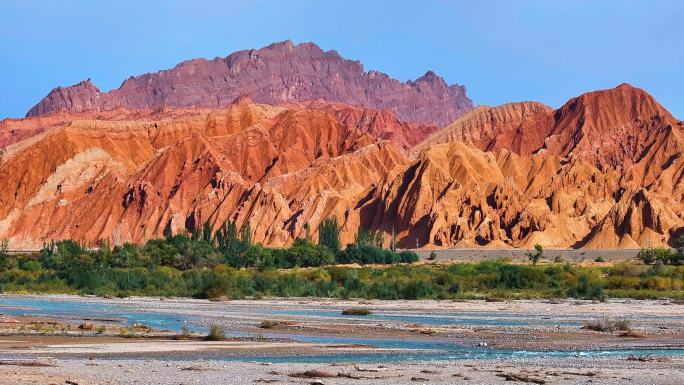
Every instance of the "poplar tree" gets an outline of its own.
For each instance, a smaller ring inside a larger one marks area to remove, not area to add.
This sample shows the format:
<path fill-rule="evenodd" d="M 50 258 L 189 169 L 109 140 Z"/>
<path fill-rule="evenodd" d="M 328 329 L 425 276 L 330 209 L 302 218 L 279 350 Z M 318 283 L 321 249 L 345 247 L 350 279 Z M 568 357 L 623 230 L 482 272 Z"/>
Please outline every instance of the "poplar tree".
<path fill-rule="evenodd" d="M 340 230 L 336 216 L 332 216 L 323 220 L 319 225 L 319 244 L 324 246 L 332 251 L 336 251 L 340 249 L 339 234 Z"/>

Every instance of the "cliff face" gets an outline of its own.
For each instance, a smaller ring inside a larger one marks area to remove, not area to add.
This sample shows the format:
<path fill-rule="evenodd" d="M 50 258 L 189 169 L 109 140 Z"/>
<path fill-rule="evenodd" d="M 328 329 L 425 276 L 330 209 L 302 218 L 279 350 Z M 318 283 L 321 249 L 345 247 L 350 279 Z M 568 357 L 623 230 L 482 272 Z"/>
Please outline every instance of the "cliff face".
<path fill-rule="evenodd" d="M 432 123 L 440 127 L 447 125 L 459 116 L 473 108 L 473 103 L 466 95 L 465 86 L 447 85 L 444 79 L 429 71 L 415 81 L 401 82 L 383 73 L 374 71 L 365 72 L 361 62 L 344 59 L 335 51 L 324 51 L 312 43 L 294 44 L 289 40 L 259 49 L 238 51 L 222 59 L 196 59 L 180 63 L 175 68 L 126 79 L 118 89 L 103 93 L 88 80 L 72 86 L 55 88 L 26 114 L 30 117 L 59 111 L 80 112 L 89 110 L 106 111 L 121 107 L 129 109 L 152 109 L 165 106 L 175 108 L 224 108 L 241 95 L 247 95 L 257 103 L 275 104 L 322 99 L 390 111 L 400 119 L 409 123 Z"/>

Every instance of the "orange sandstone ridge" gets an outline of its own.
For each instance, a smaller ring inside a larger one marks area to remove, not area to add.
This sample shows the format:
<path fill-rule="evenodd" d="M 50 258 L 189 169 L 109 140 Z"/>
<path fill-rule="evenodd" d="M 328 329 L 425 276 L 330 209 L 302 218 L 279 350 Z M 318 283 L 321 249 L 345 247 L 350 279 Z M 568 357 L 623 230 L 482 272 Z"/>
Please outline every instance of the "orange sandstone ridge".
<path fill-rule="evenodd" d="M 11 247 L 34 248 L 51 239 L 110 239 L 115 243 L 140 242 L 184 229 L 191 231 L 207 220 L 216 226 L 233 219 L 240 227 L 248 222 L 255 231 L 254 240 L 268 246 L 286 246 L 302 235 L 307 222 L 316 240 L 318 222 L 335 214 L 342 226 L 342 243 L 351 242 L 358 227 L 397 233 L 400 247 L 415 247 L 416 238 L 425 247 L 481 246 L 530 248 L 538 243 L 548 248 L 639 248 L 647 243 L 670 244 L 684 232 L 684 191 L 680 184 L 684 171 L 684 127 L 644 91 L 624 84 L 614 89 L 592 92 L 572 99 L 557 111 L 536 102 L 512 103 L 497 107 L 479 106 L 439 131 L 435 125 L 404 123 L 388 111 L 319 100 L 274 105 L 256 104 L 246 97 L 223 109 L 174 109 L 65 112 L 0 122 L 0 238 L 9 238 Z"/>

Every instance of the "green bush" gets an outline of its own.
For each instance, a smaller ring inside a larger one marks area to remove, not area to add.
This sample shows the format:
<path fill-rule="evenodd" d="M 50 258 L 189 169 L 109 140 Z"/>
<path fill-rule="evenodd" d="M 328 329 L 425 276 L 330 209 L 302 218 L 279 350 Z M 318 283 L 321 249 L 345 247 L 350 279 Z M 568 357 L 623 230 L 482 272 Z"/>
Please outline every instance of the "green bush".
<path fill-rule="evenodd" d="M 369 295 L 371 298 L 375 298 L 383 300 L 395 300 L 399 299 L 398 289 L 396 283 L 385 282 L 383 283 L 373 283 L 370 288 Z"/>
<path fill-rule="evenodd" d="M 272 321 L 266 320 L 262 322 L 259 327 L 265 329 L 271 329 L 276 327 L 280 325 L 280 323 L 276 321 Z"/>
<path fill-rule="evenodd" d="M 373 313 L 369 310 L 364 308 L 357 308 L 355 309 L 346 309 L 340 314 L 344 315 L 365 316 L 371 315 Z"/>
<path fill-rule="evenodd" d="M 579 299 L 593 299 L 604 300 L 605 298 L 602 285 L 599 283 L 591 283 L 588 275 L 584 274 L 578 278 L 578 284 L 572 287 L 567 290 L 567 296 L 572 297 Z"/>
<path fill-rule="evenodd" d="M 426 282 L 422 280 L 412 281 L 403 287 L 402 292 L 402 297 L 405 299 L 415 300 L 418 299 L 425 298 L 432 293 L 432 289 Z"/>
<path fill-rule="evenodd" d="M 640 260 L 646 264 L 651 264 L 655 263 L 659 261 L 665 264 L 669 262 L 673 254 L 671 249 L 663 247 L 657 247 L 653 248 L 641 249 L 638 254 L 636 258 Z"/>
<path fill-rule="evenodd" d="M 20 269 L 25 271 L 34 272 L 42 270 L 42 266 L 38 261 L 31 259 L 21 259 L 19 263 L 19 267 Z"/>
<path fill-rule="evenodd" d="M 209 341 L 221 341 L 225 339 L 225 333 L 224 329 L 219 326 L 215 325 L 212 325 L 208 334 L 206 338 Z"/>

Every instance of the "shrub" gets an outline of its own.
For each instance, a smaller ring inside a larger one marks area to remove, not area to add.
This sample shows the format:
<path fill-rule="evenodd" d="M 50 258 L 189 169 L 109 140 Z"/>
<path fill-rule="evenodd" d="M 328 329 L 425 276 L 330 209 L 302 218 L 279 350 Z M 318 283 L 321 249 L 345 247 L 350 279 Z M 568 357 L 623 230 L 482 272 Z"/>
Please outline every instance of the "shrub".
<path fill-rule="evenodd" d="M 186 327 L 188 326 L 183 325 L 181 331 L 180 337 L 184 339 L 186 339 L 190 338 L 191 334 L 190 330 Z"/>
<path fill-rule="evenodd" d="M 595 262 L 601 263 L 606 262 L 605 258 L 602 256 L 597 257 L 594 261 Z"/>
<path fill-rule="evenodd" d="M 331 278 L 331 280 L 339 283 L 344 284 L 348 278 L 350 269 L 346 267 L 331 266 L 326 268 Z"/>
<path fill-rule="evenodd" d="M 20 269 L 30 272 L 34 272 L 42 270 L 42 265 L 38 262 L 34 260 L 30 259 L 28 260 L 23 260 L 19 263 Z"/>
<path fill-rule="evenodd" d="M 578 284 L 568 289 L 567 294 L 570 297 L 581 299 L 593 299 L 604 300 L 605 297 L 603 291 L 603 286 L 599 283 L 591 283 L 589 279 L 588 275 L 585 274 L 579 277 Z"/>
<path fill-rule="evenodd" d="M 671 279 L 657 276 L 653 276 L 644 280 L 643 284 L 646 287 L 653 290 L 663 291 L 668 290 L 671 286 Z"/>
<path fill-rule="evenodd" d="M 631 319 L 624 317 L 618 317 L 614 322 L 614 326 L 616 330 L 621 331 L 631 331 L 632 329 L 632 323 Z"/>
<path fill-rule="evenodd" d="M 335 294 L 337 298 L 345 300 L 349 299 L 350 297 L 351 292 L 347 289 L 343 287 L 337 290 Z"/>
<path fill-rule="evenodd" d="M 418 261 L 419 259 L 418 255 L 415 252 L 407 250 L 405 250 L 399 253 L 399 254 L 401 261 L 401 263 L 413 263 Z"/>
<path fill-rule="evenodd" d="M 542 274 L 540 269 L 532 268 L 528 266 L 514 265 L 501 265 L 498 270 L 500 275 L 496 282 L 498 284 L 506 288 L 515 289 L 519 289 L 530 288 L 534 286 L 536 282 L 543 284 L 547 278 Z"/>
<path fill-rule="evenodd" d="M 643 274 L 645 270 L 644 266 L 631 263 L 623 262 L 614 266 L 611 272 L 611 276 L 634 277 L 638 277 Z"/>
<path fill-rule="evenodd" d="M 461 292 L 462 290 L 462 285 L 460 281 L 456 281 L 449 289 L 449 293 L 453 294 L 457 294 Z"/>
<path fill-rule="evenodd" d="M 344 315 L 365 316 L 371 315 L 373 313 L 369 310 L 364 308 L 358 308 L 356 309 L 346 309 L 340 314 Z"/>
<path fill-rule="evenodd" d="M 418 281 L 411 281 L 403 288 L 402 293 L 403 298 L 408 299 L 418 299 L 426 297 L 433 292 L 431 288 L 423 279 Z"/>
<path fill-rule="evenodd" d="M 664 247 L 657 247 L 653 248 L 641 249 L 638 254 L 636 258 L 640 260 L 645 264 L 652 264 L 658 261 L 660 261 L 665 264 L 669 262 L 673 254 L 671 249 Z"/>
<path fill-rule="evenodd" d="M 206 338 L 209 341 L 220 341 L 225 339 L 225 333 L 224 329 L 219 326 L 215 325 L 212 325 L 208 334 Z"/>
<path fill-rule="evenodd" d="M 431 251 L 431 252 L 428 259 L 432 261 L 436 260 L 437 258 L 437 253 L 435 251 Z"/>
<path fill-rule="evenodd" d="M 670 257 L 669 261 L 671 265 L 680 266 L 684 265 L 684 248 L 680 248 L 670 255 Z M 683 238 L 681 236 L 678 240 L 678 241 Z"/>
<path fill-rule="evenodd" d="M 98 334 L 102 334 L 106 331 L 106 327 L 104 325 L 100 326 L 97 330 Z"/>
<path fill-rule="evenodd" d="M 373 283 L 370 288 L 369 293 L 369 297 L 385 300 L 397 300 L 399 297 L 398 291 L 396 283 L 385 282 L 383 283 Z"/>
<path fill-rule="evenodd" d="M 367 284 L 363 281 L 357 278 L 352 278 L 354 279 L 349 279 L 345 282 L 344 287 L 347 290 L 351 292 L 351 291 L 358 292 L 363 292 L 367 288 Z"/>
<path fill-rule="evenodd" d="M 641 287 L 641 279 L 637 277 L 633 277 L 613 276 L 608 281 L 608 287 L 612 289 L 633 289 Z"/>
<path fill-rule="evenodd" d="M 632 328 L 632 323 L 630 319 L 622 317 L 616 319 L 606 316 L 600 316 L 596 321 L 592 322 L 588 322 L 581 328 L 589 330 L 605 332 L 611 332 L 616 330 L 621 331 L 630 331 Z"/>
<path fill-rule="evenodd" d="M 78 329 L 83 330 L 92 330 L 96 327 L 95 326 L 93 323 L 87 322 L 88 323 L 83 323 L 78 326 Z"/>
<path fill-rule="evenodd" d="M 265 329 L 271 329 L 276 327 L 279 326 L 279 322 L 275 321 L 270 321 L 266 320 L 262 322 L 259 327 Z"/>

